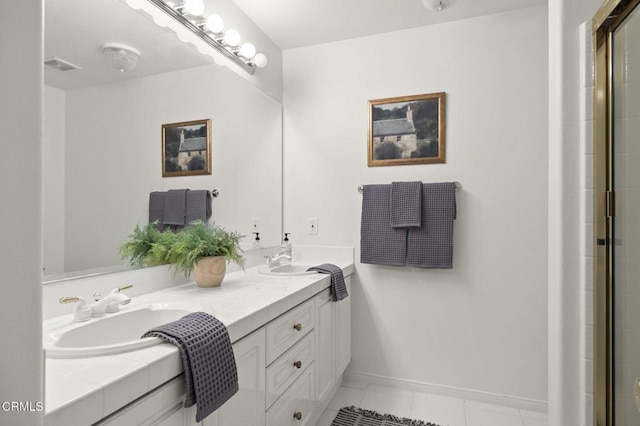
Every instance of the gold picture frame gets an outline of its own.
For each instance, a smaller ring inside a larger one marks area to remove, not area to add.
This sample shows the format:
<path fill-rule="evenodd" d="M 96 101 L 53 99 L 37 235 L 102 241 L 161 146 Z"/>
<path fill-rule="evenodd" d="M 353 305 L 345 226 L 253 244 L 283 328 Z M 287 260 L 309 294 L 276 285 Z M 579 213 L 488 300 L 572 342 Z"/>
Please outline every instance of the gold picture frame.
<path fill-rule="evenodd" d="M 203 119 L 162 125 L 162 177 L 168 177 L 198 175 L 211 175 L 211 119 Z"/>
<path fill-rule="evenodd" d="M 415 164 L 446 163 L 446 149 L 445 92 L 435 93 L 381 99 L 369 100 L 368 157 L 368 166 L 381 166 Z"/>

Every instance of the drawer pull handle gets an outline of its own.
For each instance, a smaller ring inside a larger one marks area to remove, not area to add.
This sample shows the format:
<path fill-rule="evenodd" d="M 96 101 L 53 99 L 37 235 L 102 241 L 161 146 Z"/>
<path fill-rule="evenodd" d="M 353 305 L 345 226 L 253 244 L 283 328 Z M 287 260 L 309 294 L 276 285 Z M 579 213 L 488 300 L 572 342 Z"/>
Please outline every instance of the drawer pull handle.
<path fill-rule="evenodd" d="M 297 420 L 301 420 L 302 418 L 302 413 L 299 411 L 298 411 L 294 413 L 293 417 Z"/>
<path fill-rule="evenodd" d="M 293 328 L 297 331 L 301 331 L 302 327 L 302 324 L 298 323 L 293 326 Z"/>
<path fill-rule="evenodd" d="M 298 360 L 299 361 L 294 362 L 293 364 L 296 368 L 300 369 L 302 365 L 302 362 Z"/>

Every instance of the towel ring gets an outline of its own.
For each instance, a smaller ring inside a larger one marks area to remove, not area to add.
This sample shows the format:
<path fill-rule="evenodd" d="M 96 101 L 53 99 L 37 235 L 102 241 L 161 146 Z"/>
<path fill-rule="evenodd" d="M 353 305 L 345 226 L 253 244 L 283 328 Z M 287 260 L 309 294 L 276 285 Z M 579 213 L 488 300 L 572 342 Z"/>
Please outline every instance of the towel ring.
<path fill-rule="evenodd" d="M 461 183 L 457 181 L 454 181 L 455 189 L 456 192 L 458 192 L 462 187 Z M 358 192 L 362 194 L 363 190 L 363 185 L 361 185 L 357 187 Z"/>

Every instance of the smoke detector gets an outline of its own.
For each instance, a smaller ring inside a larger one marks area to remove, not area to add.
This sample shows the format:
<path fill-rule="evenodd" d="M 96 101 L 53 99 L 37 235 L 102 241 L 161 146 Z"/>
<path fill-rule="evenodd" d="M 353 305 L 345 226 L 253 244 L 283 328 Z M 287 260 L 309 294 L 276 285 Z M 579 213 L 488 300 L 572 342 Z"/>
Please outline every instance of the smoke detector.
<path fill-rule="evenodd" d="M 128 71 L 134 69 L 138 64 L 140 56 L 140 52 L 136 49 L 127 45 L 115 43 L 107 43 L 102 46 L 102 54 L 106 61 L 114 68 L 122 72 Z"/>

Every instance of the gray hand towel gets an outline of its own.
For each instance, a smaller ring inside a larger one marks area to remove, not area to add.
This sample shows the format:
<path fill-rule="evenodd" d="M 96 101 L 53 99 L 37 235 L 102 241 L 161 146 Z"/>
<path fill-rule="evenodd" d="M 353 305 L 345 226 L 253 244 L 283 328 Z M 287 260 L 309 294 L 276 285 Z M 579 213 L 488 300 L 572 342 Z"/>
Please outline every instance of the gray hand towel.
<path fill-rule="evenodd" d="M 179 349 L 183 363 L 187 395 L 184 407 L 188 407 L 197 403 L 196 422 L 199 422 L 217 409 L 237 392 L 239 388 L 236 364 L 229 336 L 225 326 L 213 316 L 203 312 L 194 312 L 174 322 L 159 326 L 145 333 L 142 337 L 158 337 L 176 345 Z"/>
<path fill-rule="evenodd" d="M 317 266 L 308 268 L 307 271 L 316 271 L 320 273 L 329 274 L 331 275 L 331 292 L 333 301 L 338 301 L 343 299 L 347 297 L 348 295 L 342 269 L 336 265 L 332 264 L 325 263 Z"/>
<path fill-rule="evenodd" d="M 195 220 L 199 220 L 206 223 L 211 216 L 212 212 L 211 205 L 211 193 L 207 190 L 191 190 L 186 193 L 186 211 L 185 224 L 189 224 Z"/>
<path fill-rule="evenodd" d="M 390 218 L 390 185 L 385 184 L 381 185 L 363 185 L 361 227 L 361 263 L 395 266 L 406 266 L 406 248 L 407 230 L 400 228 L 392 228 Z"/>
<path fill-rule="evenodd" d="M 165 200 L 166 196 L 166 192 L 154 191 L 149 194 L 149 223 L 158 222 L 156 226 L 157 229 L 162 230 L 164 229 L 163 221 Z"/>
<path fill-rule="evenodd" d="M 391 228 L 419 228 L 421 225 L 421 218 L 422 182 L 417 181 L 411 182 L 392 182 L 391 187 L 390 205 L 391 223 Z"/>
<path fill-rule="evenodd" d="M 407 266 L 423 268 L 430 268 L 451 269 L 453 265 L 453 226 L 456 215 L 455 186 L 454 182 L 423 184 L 422 205 L 422 228 L 409 229 L 407 240 Z"/>
<path fill-rule="evenodd" d="M 164 208 L 163 225 L 185 226 L 186 203 L 186 193 L 190 190 L 186 189 L 182 189 L 178 190 L 169 190 L 166 195 Z"/>

